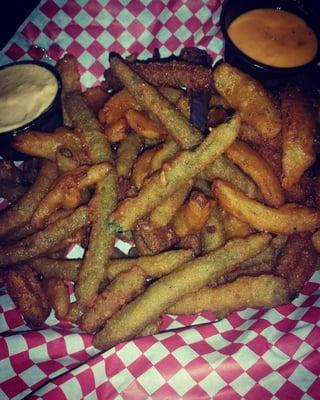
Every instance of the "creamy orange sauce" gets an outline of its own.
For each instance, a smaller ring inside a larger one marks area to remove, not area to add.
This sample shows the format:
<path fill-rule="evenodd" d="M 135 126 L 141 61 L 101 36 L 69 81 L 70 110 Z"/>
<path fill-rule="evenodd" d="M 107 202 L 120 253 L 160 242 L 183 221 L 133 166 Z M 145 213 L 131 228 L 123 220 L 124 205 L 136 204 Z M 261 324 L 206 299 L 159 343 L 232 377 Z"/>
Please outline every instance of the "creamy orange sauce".
<path fill-rule="evenodd" d="M 52 102 L 56 95 L 58 88 L 58 84 L 54 75 L 48 70 L 40 66 L 33 64 L 19 64 L 0 70 L 0 133 L 12 130 L 20 127 L 32 121 L 46 110 Z"/>
<path fill-rule="evenodd" d="M 236 18 L 230 25 L 228 29 L 229 36 L 234 44 L 244 53 L 255 60 L 270 66 L 287 68 L 300 66 L 309 62 L 315 57 L 318 45 L 317 38 L 314 32 L 306 23 L 303 19 L 292 13 L 283 10 L 273 9 L 257 9 L 245 13 Z"/>

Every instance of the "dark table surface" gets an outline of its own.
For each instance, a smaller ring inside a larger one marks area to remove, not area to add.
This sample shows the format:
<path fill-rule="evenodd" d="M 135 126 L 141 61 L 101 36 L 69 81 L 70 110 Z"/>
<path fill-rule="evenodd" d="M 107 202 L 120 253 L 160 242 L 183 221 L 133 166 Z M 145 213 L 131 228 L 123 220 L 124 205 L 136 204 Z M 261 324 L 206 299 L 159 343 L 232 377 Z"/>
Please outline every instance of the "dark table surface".
<path fill-rule="evenodd" d="M 0 22 L 0 48 L 1 50 L 14 34 L 20 26 L 32 11 L 40 2 L 40 0 L 5 0 L 1 3 Z"/>

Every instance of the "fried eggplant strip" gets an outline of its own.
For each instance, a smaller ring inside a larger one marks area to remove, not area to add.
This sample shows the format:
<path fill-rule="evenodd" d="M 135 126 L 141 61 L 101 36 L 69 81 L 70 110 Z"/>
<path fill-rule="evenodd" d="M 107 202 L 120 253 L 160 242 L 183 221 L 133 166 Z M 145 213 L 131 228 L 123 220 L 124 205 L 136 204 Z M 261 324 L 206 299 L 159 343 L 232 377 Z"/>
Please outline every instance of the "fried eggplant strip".
<path fill-rule="evenodd" d="M 144 287 L 147 278 L 145 272 L 137 266 L 133 266 L 130 270 L 120 273 L 106 289 L 99 295 L 91 308 L 82 316 L 80 324 L 81 327 L 84 331 L 92 333 L 104 325 L 106 321 L 122 307 L 139 294 Z"/>
<path fill-rule="evenodd" d="M 201 65 L 189 63 L 181 61 L 170 61 L 168 62 L 155 62 L 141 63 L 143 62 L 130 63 L 130 67 L 144 79 L 151 84 L 157 86 L 170 86 L 178 88 L 184 86 L 194 91 L 210 89 L 212 86 L 212 81 L 210 72 L 210 68 Z M 105 78 L 111 89 L 115 87 L 118 88 L 122 86 L 120 81 L 115 77 L 111 70 L 107 70 L 105 73 Z"/>
<path fill-rule="evenodd" d="M 172 160 L 163 166 L 161 170 L 150 177 L 142 187 L 139 193 L 136 197 L 127 199 L 120 203 L 116 211 L 112 214 L 111 221 L 117 223 L 121 229 L 125 231 L 131 229 L 137 221 L 160 204 L 196 175 L 204 168 L 211 163 L 225 151 L 236 138 L 240 124 L 240 117 L 236 115 L 227 122 L 213 129 L 203 142 L 193 151 L 184 151 L 180 153 Z"/>
<path fill-rule="evenodd" d="M 60 219 L 49 225 L 43 230 L 35 233 L 27 237 L 16 243 L 0 246 L 0 266 L 6 266 L 19 263 L 34 257 L 47 253 L 56 245 L 68 237 L 77 230 L 88 224 L 88 207 L 82 206 L 75 210 L 70 216 Z"/>
<path fill-rule="evenodd" d="M 213 192 L 215 197 L 223 208 L 228 212 L 242 221 L 247 223 L 252 227 L 260 231 L 265 231 L 273 233 L 286 234 L 291 234 L 299 232 L 312 231 L 320 227 L 320 211 L 315 209 L 306 207 L 293 203 L 287 203 L 278 209 L 269 207 L 257 201 L 250 199 L 242 192 L 234 186 L 227 182 L 220 180 L 215 180 L 213 187 Z"/>
<path fill-rule="evenodd" d="M 6 199 L 12 203 L 16 202 L 18 200 L 24 195 L 28 188 L 25 186 L 19 183 L 14 182 L 10 180 L 2 179 L 0 179 L 0 197 Z"/>
<path fill-rule="evenodd" d="M 255 79 L 226 63 L 220 63 L 215 69 L 213 73 L 214 84 L 217 90 L 228 102 L 232 108 L 239 111 L 242 119 L 257 130 L 264 138 L 272 138 L 276 136 L 281 129 L 281 116 L 280 112 L 271 98 L 263 86 Z"/>
<path fill-rule="evenodd" d="M 6 160 L 0 160 L 0 181 L 3 180 L 13 182 L 11 183 L 21 184 L 23 179 L 22 172 L 16 167 L 12 161 Z"/>
<path fill-rule="evenodd" d="M 271 237 L 267 234 L 257 234 L 245 239 L 241 239 L 230 241 L 223 247 L 202 257 L 198 258 L 183 265 L 179 269 L 160 279 L 148 287 L 144 293 L 124 307 L 108 321 L 104 328 L 96 334 L 93 340 L 93 345 L 100 349 L 107 349 L 122 341 L 130 339 L 134 337 L 147 325 L 158 319 L 162 314 L 182 297 L 188 293 L 195 292 L 205 286 L 215 278 L 233 270 L 238 263 L 259 253 L 266 247 Z"/>
<path fill-rule="evenodd" d="M 53 259 L 45 257 L 39 257 L 28 260 L 28 265 L 32 267 L 36 271 L 41 274 L 46 278 L 59 278 L 63 280 L 76 282 L 78 278 L 79 271 L 81 264 L 81 260 L 75 259 Z"/>
<path fill-rule="evenodd" d="M 45 293 L 31 268 L 27 266 L 20 266 L 9 270 L 5 276 L 5 282 L 10 296 L 23 316 L 27 324 L 35 328 L 42 325 L 50 313 L 50 309 L 48 299 Z"/>
<path fill-rule="evenodd" d="M 75 152 L 81 153 L 82 148 L 80 139 L 73 131 L 62 126 L 52 133 L 48 133 L 33 131 L 27 131 L 15 137 L 13 141 L 13 146 L 17 151 L 37 157 L 45 158 L 54 162 L 56 159 L 56 153 L 59 147 L 64 147 Z M 84 161 L 86 161 L 85 155 L 83 155 Z"/>
<path fill-rule="evenodd" d="M 285 201 L 280 182 L 271 165 L 253 149 L 244 142 L 237 140 L 226 150 L 226 156 L 248 175 L 249 175 L 259 188 L 266 204 L 272 207 L 280 207 Z"/>
<path fill-rule="evenodd" d="M 79 206 L 81 199 L 81 190 L 98 182 L 104 179 L 111 170 L 112 166 L 108 163 L 101 163 L 90 166 L 86 165 L 70 171 L 58 177 L 50 189 L 49 193 L 43 198 L 34 213 L 31 221 L 31 225 L 40 229 L 45 226 L 46 222 L 51 214 L 61 208 L 64 209 L 73 209 Z"/>
<path fill-rule="evenodd" d="M 282 184 L 284 188 L 288 190 L 298 183 L 304 172 L 314 163 L 316 156 L 315 150 L 316 128 L 316 122 L 311 103 L 304 93 L 302 89 L 298 87 L 288 85 L 280 90 L 281 105 L 281 109 L 283 121 L 282 135 L 283 139 L 283 148 L 282 163 L 283 177 Z"/>
<path fill-rule="evenodd" d="M 51 185 L 56 178 L 58 173 L 56 165 L 50 161 L 44 160 L 35 182 L 23 196 L 12 206 L 8 208 L 0 214 L 0 237 L 5 237 L 18 228 L 23 226 L 30 221 L 31 217 L 41 201 L 48 192 Z"/>
<path fill-rule="evenodd" d="M 306 281 L 309 279 L 314 271 L 317 260 L 317 254 L 312 244 L 311 233 L 309 232 L 305 234 L 298 234 L 290 235 L 277 260 L 275 272 L 286 279 L 288 282 L 290 295 L 295 295 L 297 291 L 301 290 Z"/>
<path fill-rule="evenodd" d="M 127 65 L 124 61 L 117 57 L 111 57 L 110 62 L 111 68 L 114 74 L 119 78 L 143 109 L 152 115 L 155 119 L 160 121 L 169 133 L 182 149 L 187 149 L 195 147 L 201 142 L 202 138 L 201 132 L 191 126 L 185 116 L 179 111 L 155 88 L 145 81 Z"/>
<path fill-rule="evenodd" d="M 246 276 L 238 277 L 235 281 L 213 288 L 205 287 L 194 293 L 187 295 L 181 299 L 174 305 L 168 309 L 168 313 L 175 315 L 190 315 L 205 311 L 213 311 L 217 318 L 221 319 L 234 311 L 249 307 L 257 308 L 260 307 L 272 307 L 288 302 L 288 286 L 285 279 L 271 275 L 261 275 L 259 276 Z"/>
<path fill-rule="evenodd" d="M 70 301 L 69 292 L 67 287 L 64 283 L 62 279 L 56 278 L 48 278 L 43 281 L 42 285 L 49 300 L 49 302 L 55 313 L 55 317 L 58 319 L 64 319 L 67 314 L 69 309 Z"/>

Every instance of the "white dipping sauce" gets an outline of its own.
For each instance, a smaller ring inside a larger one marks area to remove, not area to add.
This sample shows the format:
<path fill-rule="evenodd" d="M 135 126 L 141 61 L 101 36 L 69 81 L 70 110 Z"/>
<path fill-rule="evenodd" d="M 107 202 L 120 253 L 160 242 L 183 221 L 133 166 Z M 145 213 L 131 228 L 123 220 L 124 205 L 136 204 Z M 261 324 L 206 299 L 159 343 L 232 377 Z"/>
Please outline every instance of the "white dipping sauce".
<path fill-rule="evenodd" d="M 58 90 L 58 82 L 54 75 L 47 69 L 35 64 L 17 64 L 0 70 L 0 133 L 16 129 L 32 121 L 40 115 L 50 106 L 56 95 Z"/>

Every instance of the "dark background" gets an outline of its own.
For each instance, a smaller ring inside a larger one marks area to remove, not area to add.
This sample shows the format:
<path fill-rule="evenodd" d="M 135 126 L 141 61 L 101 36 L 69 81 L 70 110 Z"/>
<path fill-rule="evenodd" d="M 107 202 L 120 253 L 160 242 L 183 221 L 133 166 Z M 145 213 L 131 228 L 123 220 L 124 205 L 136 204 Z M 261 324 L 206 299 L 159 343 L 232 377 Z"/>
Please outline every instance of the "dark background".
<path fill-rule="evenodd" d="M 0 48 L 1 50 L 4 46 L 11 38 L 17 30 L 18 28 L 24 21 L 32 11 L 40 2 L 40 0 L 2 0 L 1 4 L 0 19 Z"/>

